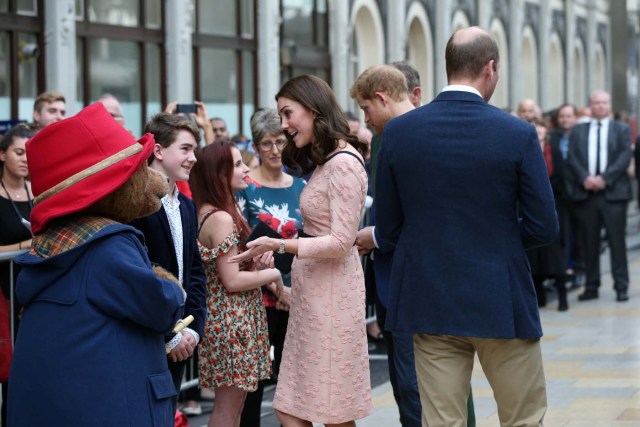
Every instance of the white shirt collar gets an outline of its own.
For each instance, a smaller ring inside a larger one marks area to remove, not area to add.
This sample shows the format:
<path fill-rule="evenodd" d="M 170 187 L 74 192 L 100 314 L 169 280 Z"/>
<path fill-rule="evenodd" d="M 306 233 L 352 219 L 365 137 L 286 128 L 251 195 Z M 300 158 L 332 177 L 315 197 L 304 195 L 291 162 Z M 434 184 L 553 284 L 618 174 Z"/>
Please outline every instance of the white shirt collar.
<path fill-rule="evenodd" d="M 449 91 L 460 91 L 473 93 L 477 95 L 481 98 L 482 98 L 482 96 L 479 91 L 475 88 L 471 86 L 456 84 L 452 85 L 449 85 L 445 86 L 442 90 L 442 92 Z"/>
<path fill-rule="evenodd" d="M 600 120 L 599 121 L 600 122 L 602 126 L 608 126 L 610 119 L 607 117 Z M 599 120 L 591 118 L 591 122 L 593 125 L 597 125 L 598 121 Z"/>

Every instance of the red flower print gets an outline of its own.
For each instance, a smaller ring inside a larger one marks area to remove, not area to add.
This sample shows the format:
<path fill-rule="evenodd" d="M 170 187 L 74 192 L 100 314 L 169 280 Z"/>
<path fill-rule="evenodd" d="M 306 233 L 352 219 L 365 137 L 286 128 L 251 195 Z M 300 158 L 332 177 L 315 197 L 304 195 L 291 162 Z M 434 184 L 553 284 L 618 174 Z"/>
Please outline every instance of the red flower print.
<path fill-rule="evenodd" d="M 280 224 L 280 220 L 267 213 L 260 213 L 258 216 L 259 220 L 264 223 L 268 225 L 273 230 L 277 231 Z"/>
<path fill-rule="evenodd" d="M 289 239 L 295 238 L 297 234 L 297 230 L 295 226 L 293 221 L 288 222 L 282 226 L 280 233 L 284 238 Z"/>

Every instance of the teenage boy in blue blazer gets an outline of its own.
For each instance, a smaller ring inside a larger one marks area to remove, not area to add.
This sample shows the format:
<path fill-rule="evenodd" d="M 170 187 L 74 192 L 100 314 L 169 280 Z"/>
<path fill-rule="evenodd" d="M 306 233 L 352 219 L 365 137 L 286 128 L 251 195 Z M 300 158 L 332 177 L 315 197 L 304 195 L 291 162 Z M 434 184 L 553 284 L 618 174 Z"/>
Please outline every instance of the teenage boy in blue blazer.
<path fill-rule="evenodd" d="M 196 163 L 195 153 L 200 137 L 198 127 L 187 118 L 181 115 L 166 113 L 158 113 L 146 124 L 144 132 L 154 134 L 155 144 L 152 155 L 148 161 L 150 167 L 162 173 L 168 180 L 170 193 L 162 199 L 162 207 L 158 212 L 133 222 L 132 225 L 144 233 L 148 254 L 152 263 L 160 265 L 178 278 L 187 294 L 185 306 L 185 316 L 194 315 L 194 321 L 186 328 L 175 336 L 167 337 L 169 366 L 176 389 L 179 393 L 185 368 L 186 360 L 191 357 L 203 333 L 206 310 L 206 281 L 202 262 L 197 243 L 197 217 L 194 203 L 177 190 L 176 181 L 187 181 L 192 167 Z"/>

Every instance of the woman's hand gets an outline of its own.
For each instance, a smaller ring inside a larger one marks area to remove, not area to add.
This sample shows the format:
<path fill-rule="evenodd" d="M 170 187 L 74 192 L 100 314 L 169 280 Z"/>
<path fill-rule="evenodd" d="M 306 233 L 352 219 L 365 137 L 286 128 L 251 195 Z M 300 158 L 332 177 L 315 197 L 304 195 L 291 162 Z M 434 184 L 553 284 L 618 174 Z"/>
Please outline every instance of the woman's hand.
<path fill-rule="evenodd" d="M 278 279 L 271 283 L 267 285 L 267 287 L 279 301 L 283 293 L 284 286 L 283 283 L 281 275 L 280 277 L 279 275 Z"/>
<path fill-rule="evenodd" d="M 276 309 L 279 310 L 285 311 L 289 311 L 292 301 L 291 288 L 287 287 L 284 287 L 280 297 L 276 302 Z"/>
<path fill-rule="evenodd" d="M 259 270 L 270 268 L 274 268 L 274 261 L 273 252 L 269 251 L 262 254 L 253 258 L 256 268 Z"/>
<path fill-rule="evenodd" d="M 262 236 L 246 244 L 246 250 L 239 254 L 230 258 L 228 262 L 241 262 L 261 255 L 267 252 L 272 252 L 277 249 L 278 245 L 278 240 L 264 236 Z"/>

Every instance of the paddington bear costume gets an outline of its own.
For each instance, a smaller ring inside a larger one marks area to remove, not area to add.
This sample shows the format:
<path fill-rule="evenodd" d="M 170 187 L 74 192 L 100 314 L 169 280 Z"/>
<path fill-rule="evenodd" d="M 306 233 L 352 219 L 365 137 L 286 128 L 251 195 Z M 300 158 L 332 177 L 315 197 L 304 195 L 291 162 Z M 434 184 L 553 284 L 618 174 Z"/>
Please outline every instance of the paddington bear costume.
<path fill-rule="evenodd" d="M 31 221 L 35 237 L 30 251 L 16 260 L 22 267 L 15 293 L 24 307 L 10 374 L 8 420 L 9 426 L 173 426 L 172 399 L 176 392 L 167 365 L 164 338 L 183 314 L 184 292 L 175 283 L 154 273 L 142 241 L 142 234 L 124 223 L 157 210 L 166 189 L 161 177 L 148 169 L 146 162 L 154 145 L 153 136 L 149 133 L 136 142 L 98 102 L 86 108 L 77 115 L 46 127 L 26 143 L 26 148 L 35 201 Z"/>

